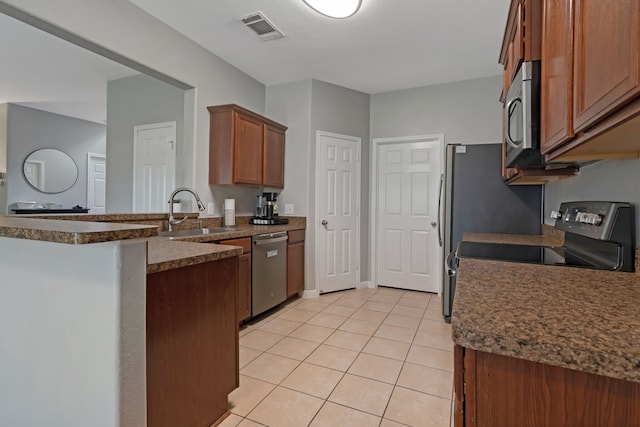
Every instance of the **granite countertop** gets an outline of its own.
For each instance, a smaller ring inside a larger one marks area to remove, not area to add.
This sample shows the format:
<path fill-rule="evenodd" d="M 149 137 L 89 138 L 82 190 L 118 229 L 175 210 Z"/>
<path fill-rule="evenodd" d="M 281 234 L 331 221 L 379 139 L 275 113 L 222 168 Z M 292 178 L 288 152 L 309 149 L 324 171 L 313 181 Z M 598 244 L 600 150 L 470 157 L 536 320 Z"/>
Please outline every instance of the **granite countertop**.
<path fill-rule="evenodd" d="M 303 230 L 307 227 L 305 223 L 291 223 L 293 224 L 273 225 L 263 225 L 239 224 L 233 227 L 215 227 L 213 233 L 205 235 L 182 237 L 173 239 L 173 241 L 204 242 L 209 242 L 246 237 L 250 237 L 255 235 L 296 230 Z M 157 238 L 167 240 L 167 237 L 159 237 Z"/>
<path fill-rule="evenodd" d="M 214 244 L 206 244 L 155 238 L 148 240 L 148 253 L 147 274 L 155 273 L 168 270 L 197 264 L 226 258 L 242 254 L 242 248 L 237 246 L 233 246 Z"/>
<path fill-rule="evenodd" d="M 30 218 L 10 216 L 0 216 L 0 237 L 4 237 L 72 244 L 84 244 L 152 237 L 157 235 L 157 226 L 106 223 Z"/>
<path fill-rule="evenodd" d="M 166 221 L 168 217 L 168 213 L 128 213 L 106 214 L 77 213 L 65 214 L 59 214 L 49 213 L 45 210 L 38 210 L 37 213 L 21 215 L 19 216 L 23 218 L 54 219 L 80 221 L 109 222 L 119 221 L 118 222 L 126 221 L 155 220 Z M 190 218 L 198 218 L 199 214 L 198 212 L 188 212 L 186 213 L 178 213 L 175 215 L 181 217 L 186 216 Z"/>
<path fill-rule="evenodd" d="M 640 382 L 640 276 L 636 273 L 611 272 L 588 269 L 472 259 L 460 259 L 452 318 L 452 333 L 455 344 L 481 351 L 519 358 L 625 380 Z"/>
<path fill-rule="evenodd" d="M 202 244 L 223 240 L 254 236 L 260 234 L 306 229 L 304 223 L 296 224 L 274 225 L 265 226 L 261 225 L 240 224 L 234 227 L 216 228 L 213 234 L 170 239 L 166 237 L 157 237 L 149 239 L 147 274 L 153 273 L 221 259 L 242 254 L 242 248 L 235 246 L 212 244 Z"/>
<path fill-rule="evenodd" d="M 279 225 L 252 225 L 243 222 L 234 227 L 215 227 L 213 233 L 207 235 L 191 236 L 171 239 L 158 236 L 158 226 L 150 225 L 136 225 L 123 223 L 95 222 L 87 220 L 144 220 L 165 218 L 167 214 L 126 214 L 104 215 L 80 215 L 74 216 L 64 216 L 64 220 L 59 216 L 0 216 L 0 237 L 4 237 L 72 244 L 83 244 L 144 238 L 148 238 L 148 251 L 147 272 L 152 273 L 239 255 L 243 252 L 240 247 L 212 244 L 200 244 L 230 239 L 254 236 L 260 234 L 297 230 L 304 230 L 306 226 L 305 218 L 292 217 L 289 224 Z M 197 213 L 187 214 L 197 218 Z"/>

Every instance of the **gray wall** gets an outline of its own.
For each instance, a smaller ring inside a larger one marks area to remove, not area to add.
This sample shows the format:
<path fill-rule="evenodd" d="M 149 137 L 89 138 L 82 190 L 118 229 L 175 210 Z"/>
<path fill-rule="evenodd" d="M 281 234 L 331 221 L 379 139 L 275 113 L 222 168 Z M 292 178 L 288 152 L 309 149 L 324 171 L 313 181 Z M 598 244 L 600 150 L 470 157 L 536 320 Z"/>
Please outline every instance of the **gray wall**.
<path fill-rule="evenodd" d="M 190 98 L 194 104 L 192 108 L 194 115 L 188 120 L 195 129 L 192 140 L 185 141 L 186 158 L 183 165 L 190 181 L 184 183 L 196 188 L 204 203 L 215 201 L 216 215 L 220 215 L 223 199 L 231 193 L 236 199 L 236 212 L 252 212 L 257 192 L 253 190 L 208 185 L 209 121 L 207 106 L 231 103 L 235 103 L 261 114 L 265 108 L 265 86 L 145 12 L 127 0 L 60 0 L 53 2 L 46 0 L 4 0 L 7 4 L 40 18 L 62 29 L 135 61 L 143 65 L 172 77 L 194 87 L 196 91 Z"/>
<path fill-rule="evenodd" d="M 371 139 L 380 138 L 407 137 L 421 135 L 444 134 L 444 142 L 470 144 L 501 143 L 501 105 L 498 100 L 503 82 L 501 76 L 490 77 L 377 94 L 371 96 Z M 444 150 L 441 156 L 444 163 Z M 369 260 L 372 254 L 368 253 Z M 370 253 L 371 248 L 367 245 Z"/>
<path fill-rule="evenodd" d="M 307 247 L 309 254 L 307 263 L 315 259 L 315 229 L 314 225 L 319 219 L 315 217 L 316 166 L 316 131 L 324 131 L 361 138 L 361 195 L 360 266 L 360 281 L 369 281 L 369 204 L 368 200 L 369 192 L 369 163 L 370 95 L 321 81 L 312 80 L 312 97 L 310 130 L 309 195 L 310 193 L 308 222 L 310 226 L 307 232 L 311 242 Z M 310 281 L 310 289 L 315 289 L 315 276 Z"/>
<path fill-rule="evenodd" d="M 309 212 L 309 169 L 310 141 L 309 136 L 311 109 L 312 84 L 310 80 L 276 85 L 267 87 L 266 104 L 266 115 L 270 118 L 287 126 L 285 149 L 285 186 L 278 199 L 281 213 L 284 213 L 284 203 L 294 204 L 294 215 L 307 216 Z"/>
<path fill-rule="evenodd" d="M 396 137 L 444 133 L 446 143 L 462 143 L 466 144 L 483 143 L 501 143 L 501 105 L 498 100 L 503 83 L 501 76 L 483 78 L 372 95 L 371 100 L 371 138 Z"/>
<path fill-rule="evenodd" d="M 106 129 L 104 125 L 73 118 L 13 104 L 9 104 L 7 118 L 7 163 L 12 166 L 7 175 L 7 202 L 9 206 L 18 201 L 26 200 L 44 203 L 55 203 L 67 208 L 77 205 L 86 206 L 87 184 L 87 153 L 106 154 Z M 32 188 L 22 174 L 22 166 L 26 157 L 32 152 L 41 148 L 56 148 L 66 153 L 74 160 L 78 167 L 78 179 L 72 188 L 64 192 L 56 194 L 46 194 Z"/>
<path fill-rule="evenodd" d="M 182 152 L 184 145 L 184 91 L 146 75 L 137 75 L 107 82 L 107 167 L 106 208 L 109 213 L 132 212 L 133 182 L 133 148 L 134 126 L 173 121 L 177 122 L 176 137 L 176 187 L 184 184 L 182 177 L 184 160 Z"/>
<path fill-rule="evenodd" d="M 546 224 L 553 225 L 554 223 L 549 217 L 551 210 L 556 210 L 562 201 L 598 200 L 629 202 L 635 204 L 636 216 L 636 246 L 640 246 L 640 186 L 640 159 L 626 159 L 624 160 L 604 160 L 581 168 L 578 176 L 547 184 L 545 188 L 545 199 L 544 208 Z"/>
<path fill-rule="evenodd" d="M 8 104 L 0 104 L 0 173 L 6 173 L 7 169 L 7 116 Z M 7 214 L 7 187 L 4 182 L 0 178 L 0 215 Z"/>
<path fill-rule="evenodd" d="M 369 130 L 369 95 L 317 80 L 308 80 L 267 87 L 267 116 L 288 126 L 285 154 L 285 189 L 279 198 L 282 211 L 285 203 L 294 203 L 295 215 L 307 215 L 306 274 L 305 290 L 315 290 L 315 221 L 315 192 L 316 134 L 317 130 L 359 137 L 362 141 L 361 176 L 361 256 L 360 269 L 362 282 L 368 280 L 368 152 Z"/>

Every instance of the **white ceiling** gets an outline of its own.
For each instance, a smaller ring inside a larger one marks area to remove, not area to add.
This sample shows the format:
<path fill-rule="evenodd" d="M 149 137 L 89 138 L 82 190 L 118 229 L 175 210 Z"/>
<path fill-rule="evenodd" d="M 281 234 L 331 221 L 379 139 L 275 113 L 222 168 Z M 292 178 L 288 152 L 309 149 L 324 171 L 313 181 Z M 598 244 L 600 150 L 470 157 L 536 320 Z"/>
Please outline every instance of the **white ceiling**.
<path fill-rule="evenodd" d="M 299 0 L 129 0 L 144 10 L 264 84 L 269 85 L 314 78 L 370 94 L 501 74 L 501 69 L 497 62 L 509 5 L 509 0 L 364 0 L 358 15 L 345 19 L 332 19 L 318 14 Z M 264 42 L 235 18 L 261 10 L 287 37 Z"/>
<path fill-rule="evenodd" d="M 106 90 L 107 81 L 138 74 L 133 70 L 0 13 L 0 94 L 0 104 L 10 102 L 26 106 L 104 124 L 106 117 Z"/>
<path fill-rule="evenodd" d="M 337 20 L 321 16 L 298 0 L 129 0 L 264 84 L 269 85 L 314 78 L 367 93 L 376 93 L 500 74 L 497 59 L 509 2 L 503 0 L 364 0 L 360 12 L 352 18 Z M 0 13 L 0 103 L 10 102 L 100 123 L 106 121 L 106 81 L 133 75 L 137 72 Z M 265 42 L 235 19 L 260 9 L 287 37 Z"/>

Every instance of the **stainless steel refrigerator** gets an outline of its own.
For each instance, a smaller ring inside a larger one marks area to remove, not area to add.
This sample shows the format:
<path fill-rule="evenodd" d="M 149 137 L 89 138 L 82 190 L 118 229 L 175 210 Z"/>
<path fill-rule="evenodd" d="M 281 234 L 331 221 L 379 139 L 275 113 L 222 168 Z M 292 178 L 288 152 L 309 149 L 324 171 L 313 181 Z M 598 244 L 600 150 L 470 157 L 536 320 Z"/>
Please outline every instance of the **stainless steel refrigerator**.
<path fill-rule="evenodd" d="M 444 189 L 444 236 L 443 240 L 445 260 L 454 251 L 465 232 L 524 234 L 541 234 L 543 189 L 541 185 L 525 186 L 507 186 L 501 179 L 501 144 L 462 145 L 452 144 L 446 146 L 446 153 Z M 446 321 L 450 321 L 456 283 L 456 276 L 449 275 L 449 269 L 445 261 L 443 279 L 443 314 Z"/>

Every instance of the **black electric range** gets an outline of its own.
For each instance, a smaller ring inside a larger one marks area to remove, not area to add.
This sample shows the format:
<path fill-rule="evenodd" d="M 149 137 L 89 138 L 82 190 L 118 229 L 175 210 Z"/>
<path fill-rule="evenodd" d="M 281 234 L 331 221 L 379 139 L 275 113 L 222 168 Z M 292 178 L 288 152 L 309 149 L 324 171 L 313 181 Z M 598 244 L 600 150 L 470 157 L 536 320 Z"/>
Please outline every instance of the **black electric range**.
<path fill-rule="evenodd" d="M 556 247 L 460 241 L 455 255 L 457 259 L 464 258 L 474 258 L 562 266 L 581 267 L 617 271 L 633 271 L 635 247 L 634 216 L 632 207 L 629 203 L 607 202 L 566 202 L 561 204 L 560 210 L 551 214 L 556 219 L 555 228 L 565 232 L 565 245 Z"/>
<path fill-rule="evenodd" d="M 475 258 L 562 266 L 581 267 L 617 271 L 633 271 L 635 247 L 634 214 L 631 204 L 614 202 L 566 202 L 561 204 L 560 210 L 551 214 L 556 219 L 555 228 L 565 232 L 565 242 L 563 246 L 555 247 L 461 241 L 455 254 L 457 258 Z"/>
<path fill-rule="evenodd" d="M 551 215 L 555 220 L 555 228 L 564 232 L 564 245 L 555 247 L 549 246 L 532 246 L 512 244 L 473 242 L 463 241 L 458 243 L 457 249 L 447 256 L 445 270 L 448 275 L 451 288 L 447 308 L 443 300 L 443 312 L 445 321 L 449 322 L 455 293 L 457 270 L 460 259 L 469 258 L 572 267 L 579 267 L 614 271 L 633 272 L 635 264 L 635 218 L 634 207 L 628 203 L 614 202 L 588 201 L 586 202 L 563 202 L 558 211 L 553 211 Z"/>

